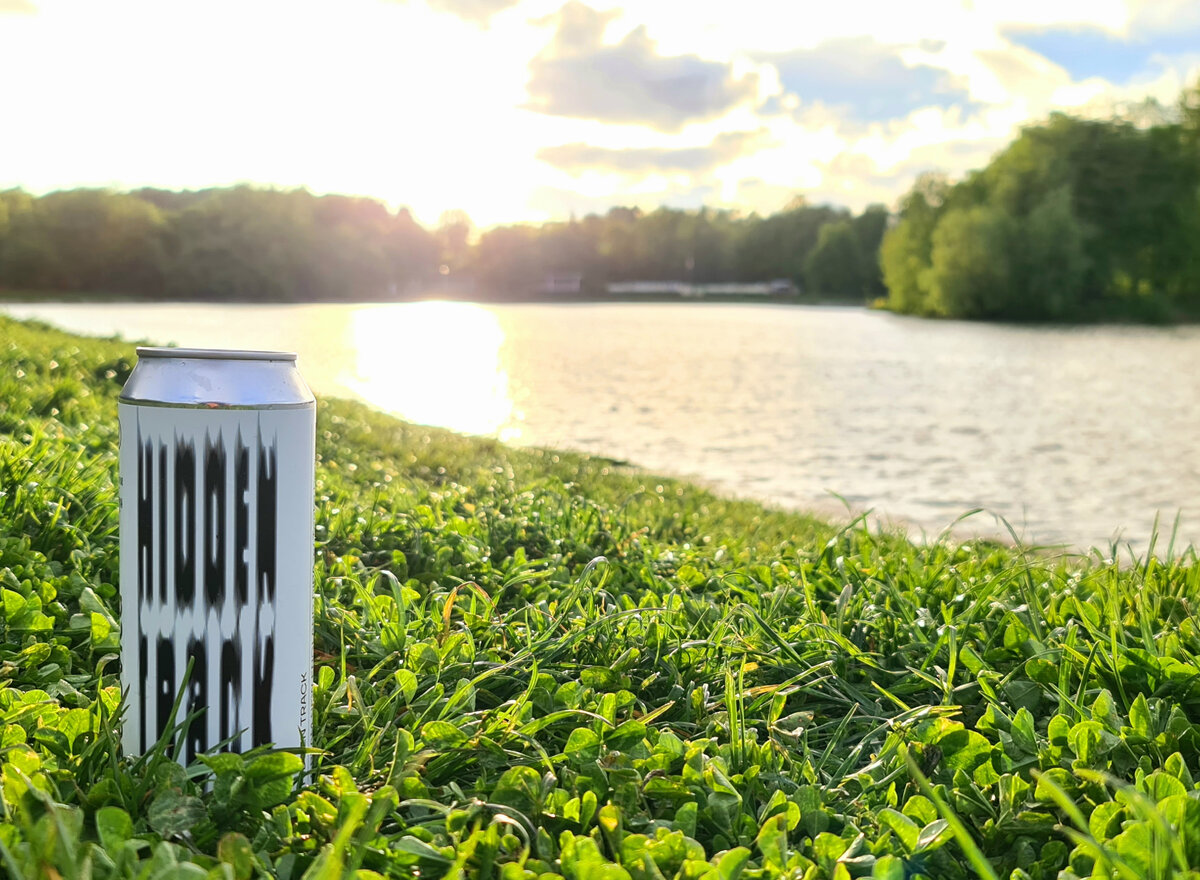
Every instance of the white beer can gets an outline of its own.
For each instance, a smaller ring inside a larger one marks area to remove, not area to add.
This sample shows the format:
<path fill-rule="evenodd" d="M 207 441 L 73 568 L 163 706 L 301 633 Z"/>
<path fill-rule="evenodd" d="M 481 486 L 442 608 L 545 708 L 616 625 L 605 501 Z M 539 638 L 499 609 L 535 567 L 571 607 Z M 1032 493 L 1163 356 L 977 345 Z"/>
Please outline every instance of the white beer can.
<path fill-rule="evenodd" d="M 313 601 L 315 402 L 290 353 L 140 347 L 138 363 L 119 397 L 120 449 L 121 685 L 127 697 L 122 739 L 125 755 L 142 755 L 169 729 L 200 712 L 183 735 L 177 759 L 189 764 L 198 753 L 218 749 L 240 752 L 269 742 L 280 748 L 310 745 L 311 730 Z M 182 687 L 186 687 L 176 714 L 171 714 Z"/>

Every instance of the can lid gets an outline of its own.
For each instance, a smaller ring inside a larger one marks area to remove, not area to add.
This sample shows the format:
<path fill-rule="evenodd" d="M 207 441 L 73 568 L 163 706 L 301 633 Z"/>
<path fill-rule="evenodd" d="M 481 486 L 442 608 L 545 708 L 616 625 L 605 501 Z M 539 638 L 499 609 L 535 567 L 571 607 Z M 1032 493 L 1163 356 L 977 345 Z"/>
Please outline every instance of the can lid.
<path fill-rule="evenodd" d="M 297 354 L 293 352 L 252 350 L 229 350 L 138 346 L 136 351 L 139 358 L 172 358 L 264 361 L 279 361 L 296 362 Z"/>

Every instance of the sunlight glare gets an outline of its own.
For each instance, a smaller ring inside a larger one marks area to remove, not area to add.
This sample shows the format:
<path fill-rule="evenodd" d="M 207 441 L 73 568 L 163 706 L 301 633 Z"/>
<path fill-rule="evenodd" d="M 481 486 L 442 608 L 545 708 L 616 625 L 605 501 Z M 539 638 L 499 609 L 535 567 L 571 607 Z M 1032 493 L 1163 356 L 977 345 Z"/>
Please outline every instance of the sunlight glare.
<path fill-rule="evenodd" d="M 513 406 L 500 354 L 505 335 L 497 316 L 487 308 L 468 303 L 435 301 L 400 305 L 365 306 L 355 310 L 347 332 L 347 342 L 355 353 L 354 368 L 338 380 L 370 403 L 416 423 L 434 425 L 473 434 L 513 437 Z"/>

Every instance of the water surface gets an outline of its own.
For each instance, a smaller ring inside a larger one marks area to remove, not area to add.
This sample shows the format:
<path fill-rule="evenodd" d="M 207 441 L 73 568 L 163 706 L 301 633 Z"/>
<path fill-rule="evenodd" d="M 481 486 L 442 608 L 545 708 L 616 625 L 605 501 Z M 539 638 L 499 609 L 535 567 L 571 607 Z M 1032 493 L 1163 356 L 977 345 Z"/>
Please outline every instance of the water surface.
<path fill-rule="evenodd" d="M 853 309 L 735 304 L 474 305 L 460 302 L 387 305 L 7 305 L 4 310 L 19 317 L 38 317 L 75 331 L 204 347 L 282 348 L 300 352 L 303 374 L 318 393 L 354 396 L 409 419 L 526 444 L 579 449 L 637 463 L 653 470 L 695 476 L 725 491 L 799 508 L 843 511 L 835 493 L 852 506 L 934 535 L 964 512 L 979 507 L 1007 518 L 1026 541 L 1107 547 L 1115 535 L 1141 549 L 1160 511 L 1167 525 L 1181 512 L 1183 539 L 1200 543 L 1200 328 L 1085 327 L 1043 328 L 927 321 Z M 980 533 L 1003 531 L 990 516 L 975 516 L 969 524 Z"/>

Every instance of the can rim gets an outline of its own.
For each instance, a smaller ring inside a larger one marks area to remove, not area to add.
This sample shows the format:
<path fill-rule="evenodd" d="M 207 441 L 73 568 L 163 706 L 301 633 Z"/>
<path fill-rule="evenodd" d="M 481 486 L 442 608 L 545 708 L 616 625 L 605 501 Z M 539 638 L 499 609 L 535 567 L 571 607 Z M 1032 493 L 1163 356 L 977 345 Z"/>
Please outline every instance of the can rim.
<path fill-rule="evenodd" d="M 281 361 L 292 362 L 297 361 L 297 354 L 293 352 L 261 350 L 233 350 L 163 347 L 138 346 L 136 351 L 139 358 L 209 359 L 218 360 Z"/>

